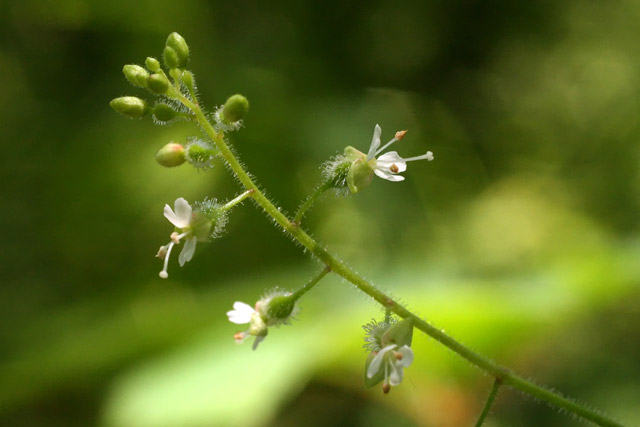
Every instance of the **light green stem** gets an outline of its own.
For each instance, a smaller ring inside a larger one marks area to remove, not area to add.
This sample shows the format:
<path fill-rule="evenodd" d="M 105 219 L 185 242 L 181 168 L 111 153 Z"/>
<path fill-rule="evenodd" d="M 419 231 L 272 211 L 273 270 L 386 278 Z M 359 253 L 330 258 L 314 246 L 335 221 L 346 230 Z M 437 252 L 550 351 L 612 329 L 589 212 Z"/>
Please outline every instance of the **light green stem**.
<path fill-rule="evenodd" d="M 303 295 L 316 285 L 323 277 L 331 271 L 329 267 L 325 267 L 322 271 L 303 286 L 291 295 L 292 300 L 295 301 L 299 299 Z"/>
<path fill-rule="evenodd" d="M 502 382 L 500 378 L 496 378 L 494 382 L 491 390 L 486 402 L 480 415 L 476 423 L 475 427 L 481 427 L 485 419 L 488 414 Z"/>
<path fill-rule="evenodd" d="M 611 427 L 623 427 L 621 424 L 599 413 L 525 379 L 465 346 L 448 335 L 419 317 L 364 279 L 331 254 L 296 224 L 288 219 L 259 189 L 231 151 L 225 141 L 222 134 L 217 133 L 206 117 L 201 108 L 182 95 L 177 98 L 194 113 L 197 121 L 205 132 L 217 145 L 222 156 L 238 179 L 246 189 L 254 191 L 253 197 L 263 210 L 296 240 L 335 273 L 347 280 L 387 309 L 402 318 L 413 318 L 414 327 L 422 331 L 474 365 L 508 385 L 541 400 L 568 411 L 602 426 Z"/>
<path fill-rule="evenodd" d="M 253 189 L 249 189 L 230 201 L 226 203 L 226 204 L 222 206 L 222 209 L 226 211 L 229 210 L 237 205 L 253 194 L 254 194 L 255 191 Z"/>

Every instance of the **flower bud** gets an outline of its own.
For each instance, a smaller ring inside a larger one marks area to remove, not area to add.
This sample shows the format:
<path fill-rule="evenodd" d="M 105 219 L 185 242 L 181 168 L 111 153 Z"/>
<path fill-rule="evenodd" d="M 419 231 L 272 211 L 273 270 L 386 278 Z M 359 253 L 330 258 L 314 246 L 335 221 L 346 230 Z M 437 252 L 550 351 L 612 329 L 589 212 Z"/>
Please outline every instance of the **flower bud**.
<path fill-rule="evenodd" d="M 133 85 L 139 87 L 146 87 L 147 79 L 149 76 L 149 72 L 142 67 L 134 64 L 128 64 L 123 66 L 123 72 L 127 80 Z"/>
<path fill-rule="evenodd" d="M 155 73 L 150 75 L 147 80 L 147 88 L 152 92 L 156 94 L 161 95 L 166 94 L 170 86 L 170 83 L 167 78 L 164 74 Z"/>
<path fill-rule="evenodd" d="M 158 72 L 162 69 L 158 60 L 152 57 L 147 57 L 145 61 L 145 64 L 148 69 L 153 72 Z"/>
<path fill-rule="evenodd" d="M 165 62 L 169 68 L 183 68 L 187 65 L 189 58 L 189 48 L 185 40 L 181 35 L 176 32 L 172 32 L 168 37 L 166 42 L 165 51 Z M 173 52 L 169 54 L 172 62 L 175 58 L 175 66 L 172 66 L 167 63 L 167 54 L 168 50 Z"/>
<path fill-rule="evenodd" d="M 178 166 L 184 163 L 186 159 L 185 148 L 180 144 L 171 142 L 162 147 L 156 154 L 156 161 L 161 165 L 167 167 L 173 167 Z"/>
<path fill-rule="evenodd" d="M 224 122 L 228 124 L 236 122 L 243 119 L 249 108 L 249 104 L 247 99 L 243 96 L 239 94 L 236 94 L 230 97 L 229 97 L 224 106 L 222 112 L 222 118 Z"/>
<path fill-rule="evenodd" d="M 351 193 L 355 194 L 370 184 L 374 174 L 374 170 L 369 161 L 368 162 L 365 154 L 350 146 L 345 148 L 344 157 L 352 161 L 347 176 L 347 184 Z"/>
<path fill-rule="evenodd" d="M 146 101 L 136 97 L 130 96 L 123 96 L 125 97 L 114 98 L 110 103 L 111 108 L 117 112 L 127 117 L 132 118 L 142 118 L 149 110 Z"/>
<path fill-rule="evenodd" d="M 256 309 L 268 326 L 283 324 L 288 324 L 290 319 L 298 313 L 297 300 L 293 298 L 291 293 L 280 289 L 276 288 L 271 290 L 256 303 Z"/>
<path fill-rule="evenodd" d="M 175 50 L 168 46 L 167 45 L 164 49 L 163 54 L 163 59 L 166 66 L 166 67 L 170 69 L 179 68 L 180 63 L 178 57 L 178 56 Z"/>
<path fill-rule="evenodd" d="M 171 120 L 177 116 L 178 112 L 168 105 L 163 103 L 159 103 L 154 106 L 153 111 L 153 117 L 157 120 L 161 122 L 167 122 Z"/>
<path fill-rule="evenodd" d="M 214 149 L 205 141 L 198 139 L 191 139 L 186 147 L 187 159 L 195 168 L 205 170 L 210 169 L 213 165 L 213 161 L 218 152 Z"/>

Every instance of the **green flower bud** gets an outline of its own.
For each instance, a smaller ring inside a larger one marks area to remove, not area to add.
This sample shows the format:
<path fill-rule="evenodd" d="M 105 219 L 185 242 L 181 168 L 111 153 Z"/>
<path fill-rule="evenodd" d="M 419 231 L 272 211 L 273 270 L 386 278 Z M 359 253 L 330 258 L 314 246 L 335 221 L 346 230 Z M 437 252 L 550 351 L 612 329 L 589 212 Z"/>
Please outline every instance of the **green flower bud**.
<path fill-rule="evenodd" d="M 260 315 L 265 321 L 268 326 L 283 324 L 288 324 L 290 319 L 297 314 L 298 310 L 297 303 L 296 305 L 297 300 L 293 298 L 291 293 L 280 289 L 276 288 L 271 290 L 256 303 L 256 309 Z"/>
<path fill-rule="evenodd" d="M 152 92 L 156 94 L 161 95 L 166 94 L 170 86 L 170 82 L 164 74 L 155 73 L 157 74 L 152 74 L 148 77 L 147 82 L 147 88 Z"/>
<path fill-rule="evenodd" d="M 222 120 L 227 124 L 236 122 L 243 119 L 249 108 L 249 104 L 247 99 L 243 96 L 239 94 L 236 94 L 230 97 L 229 97 L 224 106 L 222 112 Z"/>
<path fill-rule="evenodd" d="M 165 55 L 165 64 L 166 62 L 166 56 L 167 48 L 169 48 L 175 53 L 175 57 L 177 65 L 173 67 L 167 63 L 168 68 L 183 68 L 187 65 L 189 58 L 189 48 L 185 40 L 181 35 L 176 32 L 172 32 L 168 37 L 166 42 Z"/>
<path fill-rule="evenodd" d="M 111 108 L 117 112 L 127 117 L 132 118 L 141 118 L 148 113 L 149 109 L 147 105 L 146 101 L 136 97 L 130 96 L 126 96 L 113 99 L 110 103 Z"/>
<path fill-rule="evenodd" d="M 148 69 L 153 72 L 158 72 L 162 69 L 158 60 L 152 57 L 147 57 L 145 61 L 145 64 Z"/>
<path fill-rule="evenodd" d="M 139 87 L 146 87 L 147 79 L 149 76 L 149 72 L 142 67 L 134 64 L 128 64 L 123 66 L 123 72 L 127 80 L 133 85 Z"/>
<path fill-rule="evenodd" d="M 201 202 L 196 202 L 194 209 L 194 217 L 191 223 L 194 234 L 199 241 L 208 241 L 218 237 L 223 233 L 227 223 L 228 217 L 228 211 L 225 210 L 222 205 L 218 203 L 216 199 L 207 198 Z"/>
<path fill-rule="evenodd" d="M 213 165 L 213 161 L 218 152 L 218 151 L 205 141 L 197 139 L 191 139 L 186 147 L 187 155 L 187 159 L 195 168 L 203 170 L 210 169 Z"/>
<path fill-rule="evenodd" d="M 367 159 L 365 154 L 350 146 L 345 148 L 344 155 L 346 159 L 352 160 L 347 176 L 347 184 L 351 193 L 355 194 L 370 184 L 374 174 L 374 166 Z M 372 159 L 374 163 L 376 159 Z"/>
<path fill-rule="evenodd" d="M 413 331 L 413 319 L 409 317 L 394 324 L 382 335 L 381 342 L 381 347 L 383 348 L 392 344 L 397 344 L 398 348 L 404 345 L 411 346 Z"/>
<path fill-rule="evenodd" d="M 171 142 L 162 147 L 156 154 L 156 161 L 161 165 L 167 167 L 173 167 L 178 166 L 182 164 L 186 161 L 186 156 L 184 147 L 180 144 Z"/>
<path fill-rule="evenodd" d="M 166 67 L 170 69 L 179 68 L 180 63 L 178 57 L 178 56 L 175 50 L 168 46 L 167 45 L 164 49 L 163 54 L 163 59 L 166 66 Z"/>
<path fill-rule="evenodd" d="M 195 79 L 193 73 L 185 70 L 182 74 L 182 80 L 183 82 L 187 87 L 190 91 L 195 91 Z"/>
<path fill-rule="evenodd" d="M 177 116 L 178 112 L 168 105 L 163 103 L 160 103 L 155 105 L 153 109 L 153 117 L 157 120 L 161 122 L 167 122 L 171 120 Z"/>

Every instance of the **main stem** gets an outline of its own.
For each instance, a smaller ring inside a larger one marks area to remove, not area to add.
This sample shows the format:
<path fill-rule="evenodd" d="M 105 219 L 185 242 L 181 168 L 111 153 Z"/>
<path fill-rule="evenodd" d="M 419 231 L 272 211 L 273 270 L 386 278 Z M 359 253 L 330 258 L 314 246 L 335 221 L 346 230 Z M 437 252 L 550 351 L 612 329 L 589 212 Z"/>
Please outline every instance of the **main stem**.
<path fill-rule="evenodd" d="M 519 376 L 489 359 L 475 352 L 419 317 L 371 284 L 333 256 L 295 223 L 289 220 L 260 190 L 240 164 L 225 142 L 222 134 L 217 133 L 206 117 L 201 108 L 180 94 L 179 100 L 187 107 L 193 111 L 199 124 L 218 147 L 221 155 L 246 189 L 254 191 L 253 198 L 262 208 L 269 215 L 286 231 L 334 272 L 350 282 L 390 311 L 402 318 L 413 318 L 414 327 L 422 331 L 474 365 L 487 372 L 505 384 L 600 425 L 608 427 L 623 427 L 621 424 L 595 411 L 578 404 L 556 393 L 539 386 Z"/>

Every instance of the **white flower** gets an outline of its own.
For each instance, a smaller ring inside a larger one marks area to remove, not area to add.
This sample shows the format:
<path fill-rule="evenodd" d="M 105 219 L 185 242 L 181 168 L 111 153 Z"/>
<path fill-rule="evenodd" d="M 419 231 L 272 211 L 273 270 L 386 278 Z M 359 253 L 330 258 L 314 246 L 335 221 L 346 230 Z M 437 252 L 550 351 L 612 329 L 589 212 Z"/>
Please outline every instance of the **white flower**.
<path fill-rule="evenodd" d="M 382 369 L 384 369 L 384 376 L 383 389 L 385 393 L 389 391 L 389 386 L 395 386 L 400 384 L 403 378 L 403 369 L 409 366 L 412 362 L 414 357 L 413 352 L 409 346 L 404 345 L 396 351 L 397 345 L 392 344 L 381 349 L 372 360 L 367 370 L 367 377 L 372 378 Z"/>
<path fill-rule="evenodd" d="M 403 176 L 397 174 L 404 172 L 407 168 L 406 163 L 411 161 L 420 160 L 425 160 L 432 161 L 434 158 L 433 153 L 430 151 L 423 155 L 409 158 L 402 158 L 394 151 L 386 153 L 376 157 L 380 153 L 395 142 L 403 138 L 406 131 L 400 131 L 395 134 L 395 137 L 380 148 L 381 127 L 376 123 L 371 144 L 367 155 L 366 160 L 374 169 L 374 173 L 379 177 L 394 182 L 405 180 Z"/>
<path fill-rule="evenodd" d="M 164 265 L 163 270 L 158 274 L 162 278 L 168 278 L 167 270 L 168 262 L 173 246 L 180 243 L 180 240 L 184 238 L 185 242 L 182 250 L 179 256 L 179 264 L 182 266 L 193 257 L 196 248 L 197 238 L 193 231 L 192 222 L 194 218 L 192 208 L 186 200 L 182 198 L 177 198 L 174 204 L 175 211 L 167 204 L 164 208 L 164 215 L 176 228 L 180 232 L 174 231 L 170 236 L 171 242 L 161 247 L 156 257 L 164 259 Z"/>
<path fill-rule="evenodd" d="M 251 349 L 255 350 L 259 344 L 266 336 L 268 332 L 268 328 L 258 312 L 246 303 L 236 301 L 233 306 L 234 309 L 227 312 L 227 316 L 232 323 L 241 324 L 251 323 L 249 329 L 245 331 L 236 333 L 233 338 L 239 343 L 243 342 L 249 335 L 253 335 L 256 337 Z"/>

